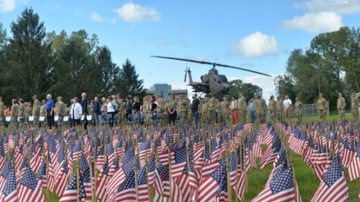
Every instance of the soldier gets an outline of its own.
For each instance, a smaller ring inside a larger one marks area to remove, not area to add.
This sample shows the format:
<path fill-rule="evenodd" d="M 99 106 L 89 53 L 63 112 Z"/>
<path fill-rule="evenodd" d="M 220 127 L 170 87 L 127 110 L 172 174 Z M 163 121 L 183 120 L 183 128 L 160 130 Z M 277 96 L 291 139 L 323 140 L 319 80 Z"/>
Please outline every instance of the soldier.
<path fill-rule="evenodd" d="M 285 117 L 288 122 L 289 122 L 293 121 L 291 119 L 292 113 L 291 115 L 292 111 L 292 102 L 290 98 L 289 98 L 287 94 L 285 97 L 285 100 L 283 102 L 283 106 Z"/>
<path fill-rule="evenodd" d="M 174 95 L 170 95 L 169 99 L 166 105 L 168 116 L 169 125 L 174 124 L 175 126 L 177 115 L 177 110 L 176 112 L 177 104 L 177 103 L 175 99 Z"/>
<path fill-rule="evenodd" d="M 221 123 L 227 123 L 227 122 L 229 118 L 229 107 L 230 103 L 228 101 L 226 96 L 225 98 L 224 96 L 223 101 L 220 102 L 220 111 L 221 119 Z"/>
<path fill-rule="evenodd" d="M 282 122 L 283 120 L 284 109 L 283 106 L 283 100 L 279 95 L 277 98 L 276 108 L 277 118 L 279 122 Z"/>
<path fill-rule="evenodd" d="M 358 119 L 359 111 L 358 112 L 359 108 L 359 98 L 357 97 L 355 92 L 352 92 L 351 101 L 351 106 L 353 119 L 356 120 Z"/>
<path fill-rule="evenodd" d="M 148 126 L 150 124 L 151 120 L 151 103 L 150 96 L 148 95 L 143 98 L 143 110 L 142 110 L 144 114 L 144 121 L 146 126 Z"/>
<path fill-rule="evenodd" d="M 275 123 L 276 119 L 276 103 L 274 99 L 274 96 L 272 95 L 271 94 L 270 98 L 268 106 L 269 106 L 268 109 L 269 109 L 270 117 L 270 121 L 271 123 Z"/>
<path fill-rule="evenodd" d="M 342 93 L 339 93 L 338 95 L 337 104 L 337 108 L 339 116 L 339 120 L 343 121 L 345 118 L 345 113 L 346 103 L 345 99 L 342 95 Z"/>
<path fill-rule="evenodd" d="M 208 117 L 208 124 L 212 124 L 216 123 L 217 116 L 216 115 L 216 109 L 218 104 L 217 104 L 218 102 L 216 98 L 211 94 L 213 93 L 209 93 L 208 106 L 207 105 Z"/>
<path fill-rule="evenodd" d="M 38 123 L 40 114 L 40 108 L 41 104 L 39 100 L 38 101 L 38 97 L 37 95 L 33 95 L 33 104 L 32 109 L 33 123 L 33 127 L 38 127 Z"/>
<path fill-rule="evenodd" d="M 23 128 L 24 127 L 25 115 L 25 106 L 23 102 L 23 100 L 21 97 L 18 101 L 18 119 L 20 126 L 20 128 Z"/>
<path fill-rule="evenodd" d="M 19 113 L 17 101 L 16 99 L 12 99 L 11 112 L 12 116 L 11 117 L 11 126 L 14 127 L 12 128 L 17 127 L 18 123 L 18 111 Z"/>
<path fill-rule="evenodd" d="M 3 98 L 1 96 L 0 99 L 0 127 L 2 127 L 4 123 L 4 109 L 5 107 L 3 102 Z"/>
<path fill-rule="evenodd" d="M 47 114 L 46 107 L 46 100 L 42 100 L 40 108 L 40 117 L 43 117 L 43 124 L 44 128 L 46 127 L 47 119 L 45 118 Z"/>
<path fill-rule="evenodd" d="M 295 111 L 297 119 L 297 123 L 300 124 L 302 123 L 302 116 L 303 110 L 303 106 L 302 102 L 301 102 L 299 97 L 296 97 L 295 107 Z"/>
<path fill-rule="evenodd" d="M 177 110 L 179 113 L 179 115 L 178 116 L 181 123 L 185 123 L 185 122 L 187 118 L 187 113 L 188 107 L 186 102 L 185 97 L 184 95 L 181 95 L 177 106 Z"/>
<path fill-rule="evenodd" d="M 240 91 L 238 100 L 237 105 L 238 113 L 239 117 L 239 121 L 241 125 L 245 124 L 246 120 L 246 114 L 247 106 L 245 98 L 242 92 L 241 93 Z"/>
<path fill-rule="evenodd" d="M 255 113 L 256 123 L 261 123 L 263 120 L 263 111 L 264 113 L 263 103 L 260 95 L 255 95 L 254 104 L 254 109 Z"/>
<path fill-rule="evenodd" d="M 326 102 L 327 102 L 325 98 L 323 98 L 323 94 L 321 92 L 319 95 L 319 98 L 316 103 L 317 109 L 319 113 L 320 119 L 320 121 L 325 121 L 325 116 L 326 106 Z"/>
<path fill-rule="evenodd" d="M 208 105 L 208 98 L 204 98 L 202 102 L 201 103 L 201 121 L 203 124 L 207 123 L 208 119 L 208 113 L 207 115 L 208 109 L 207 111 Z"/>

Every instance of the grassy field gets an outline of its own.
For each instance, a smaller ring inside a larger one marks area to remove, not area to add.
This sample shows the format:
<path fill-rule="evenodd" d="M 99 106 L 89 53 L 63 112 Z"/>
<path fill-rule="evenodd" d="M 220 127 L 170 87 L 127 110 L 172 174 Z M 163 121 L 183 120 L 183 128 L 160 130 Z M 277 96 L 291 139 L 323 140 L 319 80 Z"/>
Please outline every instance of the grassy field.
<path fill-rule="evenodd" d="M 317 189 L 320 183 L 311 168 L 306 165 L 300 156 L 296 154 L 291 152 L 290 155 L 291 161 L 293 165 L 295 175 L 298 185 L 301 196 L 303 201 L 309 201 Z M 248 202 L 252 200 L 258 193 L 264 189 L 264 187 L 272 169 L 272 164 L 270 164 L 263 169 L 258 168 L 252 169 L 248 172 L 246 180 L 246 191 L 244 199 L 240 202 Z M 347 169 L 345 169 L 345 174 L 347 179 L 347 183 L 349 188 L 349 196 L 351 202 L 356 202 L 360 189 L 360 180 L 350 181 L 348 176 Z M 48 192 L 44 188 L 45 197 L 48 193 L 47 201 L 55 202 L 59 200 L 56 195 Z M 320 120 L 318 116 L 309 116 L 303 118 L 303 123 L 309 123 Z M 326 121 L 334 121 L 338 120 L 338 115 L 331 115 L 326 117 Z M 346 117 L 349 121 L 351 118 L 351 114 L 346 114 Z M 235 201 L 235 195 L 233 195 L 233 201 Z M 293 122 L 297 121 L 293 118 Z"/>

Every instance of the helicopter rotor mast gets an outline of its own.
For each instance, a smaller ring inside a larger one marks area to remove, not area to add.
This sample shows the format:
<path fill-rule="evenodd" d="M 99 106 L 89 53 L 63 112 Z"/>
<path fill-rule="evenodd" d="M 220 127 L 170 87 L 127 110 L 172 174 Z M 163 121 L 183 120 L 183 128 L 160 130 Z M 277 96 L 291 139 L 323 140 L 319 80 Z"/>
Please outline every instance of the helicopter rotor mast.
<path fill-rule="evenodd" d="M 252 73 L 259 74 L 264 76 L 271 77 L 271 75 L 257 71 L 248 69 L 245 68 L 228 65 L 217 63 L 213 63 L 206 61 L 202 61 L 191 59 L 179 58 L 175 57 L 159 56 L 150 56 L 152 57 L 164 59 L 176 60 L 180 61 L 184 61 L 196 63 L 201 64 L 212 65 L 214 69 L 216 66 L 220 66 L 221 67 L 235 69 L 243 71 L 251 72 Z"/>

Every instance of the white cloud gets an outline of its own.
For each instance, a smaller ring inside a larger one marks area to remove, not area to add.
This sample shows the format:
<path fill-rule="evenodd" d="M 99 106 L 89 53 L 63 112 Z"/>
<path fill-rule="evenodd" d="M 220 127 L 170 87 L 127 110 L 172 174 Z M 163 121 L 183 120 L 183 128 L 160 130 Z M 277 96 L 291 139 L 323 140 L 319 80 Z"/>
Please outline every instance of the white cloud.
<path fill-rule="evenodd" d="M 247 36 L 242 39 L 237 43 L 233 45 L 231 51 L 235 53 L 238 53 L 243 56 L 248 57 L 258 57 L 266 55 L 271 55 L 277 53 L 279 49 L 276 38 L 274 36 L 270 36 L 260 32 L 256 32 Z"/>
<path fill-rule="evenodd" d="M 311 13 L 326 12 L 333 12 L 339 14 L 352 14 L 359 13 L 360 11 L 360 1 L 358 0 L 308 0 L 302 3 L 296 3 L 295 6 L 299 8 L 305 9 L 306 11 Z"/>
<path fill-rule="evenodd" d="M 103 20 L 102 16 L 95 11 L 93 11 L 90 16 L 90 19 L 94 22 L 100 23 L 104 21 Z"/>
<path fill-rule="evenodd" d="M 302 16 L 298 16 L 290 20 L 285 21 L 284 24 L 285 27 L 303 30 L 310 33 L 317 33 L 335 31 L 339 29 L 339 28 L 343 26 L 343 24 L 341 16 L 336 13 L 332 12 L 321 12 L 319 13 L 306 13 Z"/>
<path fill-rule="evenodd" d="M 267 101 L 270 97 L 272 95 L 276 95 L 276 87 L 274 83 L 274 76 L 272 77 L 267 77 L 259 75 L 255 75 L 251 76 L 243 77 L 239 78 L 231 77 L 229 78 L 230 82 L 232 80 L 239 79 L 243 81 L 243 83 L 251 83 L 251 84 L 259 86 L 261 89 L 262 87 L 262 97 Z"/>
<path fill-rule="evenodd" d="M 9 12 L 14 10 L 16 6 L 16 0 L 0 0 L 0 12 L 5 13 L 5 12 Z"/>
<path fill-rule="evenodd" d="M 158 21 L 162 18 L 161 17 L 159 12 L 153 8 L 141 6 L 141 5 L 133 3 L 126 3 L 119 8 L 114 11 L 120 16 L 122 20 L 128 23 L 135 23 L 147 21 Z"/>

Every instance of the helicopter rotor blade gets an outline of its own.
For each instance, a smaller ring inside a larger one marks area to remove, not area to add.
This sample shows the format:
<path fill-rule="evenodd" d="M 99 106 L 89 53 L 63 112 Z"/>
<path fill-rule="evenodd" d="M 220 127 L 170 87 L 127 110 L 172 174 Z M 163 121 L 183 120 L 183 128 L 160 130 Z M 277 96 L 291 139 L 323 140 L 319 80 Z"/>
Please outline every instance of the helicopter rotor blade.
<path fill-rule="evenodd" d="M 233 66 L 227 65 L 216 63 L 213 64 L 216 66 L 220 66 L 222 67 L 235 69 L 249 72 L 262 75 L 265 76 L 271 77 L 271 75 L 257 71 L 244 68 Z"/>
<path fill-rule="evenodd" d="M 240 70 L 262 75 L 265 76 L 271 77 L 271 75 L 257 71 L 244 68 L 233 66 L 216 63 L 214 63 L 206 61 L 202 61 L 191 59 L 179 58 L 175 57 L 159 56 L 150 56 L 152 57 L 164 59 L 176 60 L 181 61 L 193 62 L 194 63 L 203 64 L 212 65 L 213 67 L 218 66 Z"/>

